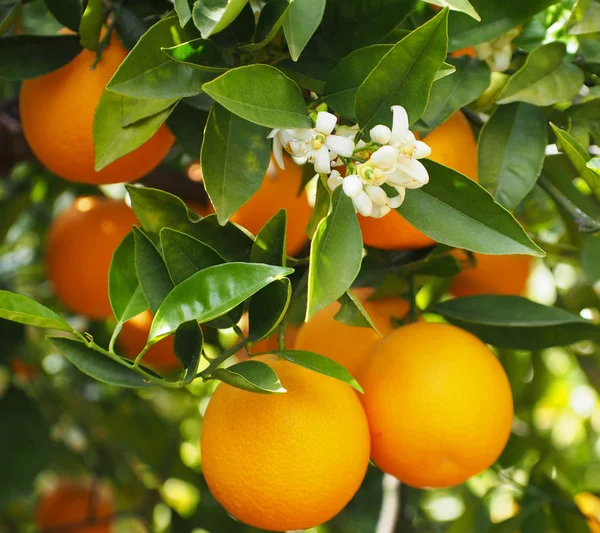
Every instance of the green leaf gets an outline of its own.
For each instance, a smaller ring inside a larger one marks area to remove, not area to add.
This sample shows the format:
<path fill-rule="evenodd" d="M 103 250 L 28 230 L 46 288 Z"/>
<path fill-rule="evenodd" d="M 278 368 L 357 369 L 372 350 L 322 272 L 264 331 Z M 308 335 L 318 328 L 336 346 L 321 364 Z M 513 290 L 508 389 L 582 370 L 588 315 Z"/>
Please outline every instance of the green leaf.
<path fill-rule="evenodd" d="M 284 33 L 290 55 L 293 61 L 297 61 L 306 46 L 322 21 L 326 5 L 326 0 L 294 0 L 291 4 L 283 24 Z"/>
<path fill-rule="evenodd" d="M 364 392 L 362 388 L 352 375 L 340 364 L 324 356 L 312 352 L 297 350 L 279 350 L 273 353 L 295 364 L 316 372 L 339 380 L 349 385 L 362 394 Z"/>
<path fill-rule="evenodd" d="M 579 144 L 570 133 L 557 127 L 553 123 L 549 123 L 553 131 L 561 148 L 575 169 L 586 182 L 593 191 L 597 191 L 600 187 L 600 178 L 592 169 L 588 168 L 587 163 L 591 158 L 591 156 L 586 149 Z"/>
<path fill-rule="evenodd" d="M 276 66 L 302 88 L 319 94 L 323 93 L 325 86 L 325 82 L 329 77 L 337 62 L 329 57 L 315 57 L 308 54 L 303 54 L 296 63 L 291 59 L 287 59 L 277 62 Z"/>
<path fill-rule="evenodd" d="M 159 251 L 149 238 L 140 230 L 135 226 L 133 232 L 135 244 L 135 266 L 140 285 L 149 307 L 152 313 L 156 313 L 164 300 L 173 288 L 173 282 L 172 282 L 166 265 Z"/>
<path fill-rule="evenodd" d="M 417 4 L 417 0 L 327 0 L 327 3 L 320 36 L 326 40 L 336 57 L 342 57 L 352 51 L 380 42 L 406 18 Z"/>
<path fill-rule="evenodd" d="M 591 159 L 586 163 L 586 167 L 593 171 L 595 174 L 600 176 L 600 159 L 599 157 L 595 157 Z"/>
<path fill-rule="evenodd" d="M 182 28 L 186 26 L 188 22 L 192 19 L 192 12 L 189 0 L 174 0 L 174 7 L 177 14 L 179 18 L 179 23 Z"/>
<path fill-rule="evenodd" d="M 592 283 L 594 284 L 600 280 L 600 235 L 584 235 L 583 242 L 581 248 L 581 264 L 586 274 Z"/>
<path fill-rule="evenodd" d="M 366 78 L 388 52 L 392 49 L 392 45 L 378 44 L 356 50 L 343 58 L 333 70 L 324 90 L 326 101 L 332 108 L 343 116 L 351 119 L 355 118 L 355 101 L 357 90 Z"/>
<path fill-rule="evenodd" d="M 486 254 L 523 254 L 544 257 L 544 252 L 534 244 L 513 216 L 503 207 L 494 201 L 492 196 L 482 187 L 465 176 L 449 168 L 429 160 L 422 160 L 430 175 L 430 182 L 421 189 L 407 190 L 406 199 L 398 211 L 412 224 L 432 239 L 450 246 Z"/>
<path fill-rule="evenodd" d="M 340 299 L 341 306 L 338 312 L 335 314 L 334 319 L 349 326 L 356 327 L 366 327 L 371 328 L 381 335 L 359 299 L 351 291 L 347 291 Z"/>
<path fill-rule="evenodd" d="M 36 35 L 13 35 L 0 38 L 0 79 L 23 80 L 38 77 L 58 69 L 71 61 L 82 51 L 78 35 L 54 35 L 50 36 Z"/>
<path fill-rule="evenodd" d="M 169 228 L 163 228 L 160 233 L 160 239 L 163 255 L 170 275 L 175 285 L 180 284 L 197 272 L 209 267 L 225 263 L 225 259 L 217 253 L 214 249 L 191 236 Z"/>
<path fill-rule="evenodd" d="M 448 10 L 445 9 L 429 21 L 409 34 L 388 52 L 366 78 L 357 91 L 355 109 L 359 123 L 363 131 L 368 131 L 377 124 L 392 125 L 392 115 L 390 109 L 392 105 L 402 105 L 407 111 L 411 124 L 420 118 L 427 105 L 429 93 L 436 74 L 446 57 L 447 25 Z"/>
<path fill-rule="evenodd" d="M 127 97 L 120 95 L 121 101 L 121 106 L 120 121 L 123 129 L 145 119 L 149 119 L 162 112 L 170 108 L 172 110 L 179 101 L 179 99 L 142 99 Z M 103 95 L 109 94 L 116 95 L 112 93 L 106 90 Z M 118 112 L 111 110 L 114 116 L 118 116 Z"/>
<path fill-rule="evenodd" d="M 219 77 L 203 86 L 205 92 L 224 107 L 233 113 L 251 122 L 271 128 L 311 128 L 313 124 L 308 115 L 302 94 L 299 88 L 295 83 L 276 68 L 268 65 L 260 64 L 255 64 L 232 69 Z"/>
<path fill-rule="evenodd" d="M 201 160 L 204 183 L 208 194 L 217 214 L 219 221 L 223 224 L 259 189 L 268 168 L 271 154 L 271 141 L 267 138 L 269 130 L 237 116 L 218 104 L 215 104 L 210 112 L 204 135 L 204 139 L 201 152 Z"/>
<path fill-rule="evenodd" d="M 292 293 L 292 287 L 289 279 L 285 278 L 276 281 L 265 287 L 259 291 L 251 298 L 248 309 L 249 323 L 249 333 L 248 337 L 251 342 L 256 342 L 270 336 L 278 326 L 284 317 L 288 309 Z"/>
<path fill-rule="evenodd" d="M 271 42 L 282 26 L 287 17 L 290 7 L 294 4 L 295 0 L 269 0 L 264 6 L 260 13 L 252 43 L 246 45 L 242 45 L 239 49 L 248 52 L 254 52 L 264 47 Z"/>
<path fill-rule="evenodd" d="M 100 37 L 106 16 L 104 10 L 103 0 L 88 0 L 86 6 L 82 15 L 78 30 L 81 46 L 91 51 L 96 51 L 99 43 Z"/>
<path fill-rule="evenodd" d="M 182 364 L 185 370 L 184 380 L 187 384 L 193 381 L 196 375 L 201 357 L 201 353 L 204 341 L 203 334 L 201 329 L 196 321 L 190 321 L 180 325 L 176 331 L 174 339 L 174 347 L 175 355 Z"/>
<path fill-rule="evenodd" d="M 221 73 L 228 69 L 223 66 L 224 62 L 218 47 L 213 41 L 204 39 L 195 39 L 172 47 L 162 48 L 163 52 L 169 57 L 174 60 L 187 65 L 198 70 L 206 72 Z"/>
<path fill-rule="evenodd" d="M 83 11 L 83 0 L 45 0 L 45 4 L 52 15 L 64 26 L 76 32 L 78 31 Z"/>
<path fill-rule="evenodd" d="M 528 0 L 524 2 L 508 1 L 469 0 L 473 7 L 481 17 L 481 23 L 464 14 L 454 12 L 450 14 L 449 25 L 449 50 L 453 51 L 488 41 L 496 38 L 528 20 L 537 13 L 556 3 L 556 0 Z"/>
<path fill-rule="evenodd" d="M 180 27 L 177 17 L 168 17 L 155 24 L 143 35 L 112 77 L 107 86 L 108 90 L 127 96 L 139 98 L 164 99 L 199 95 L 203 83 L 213 77 L 215 73 L 202 71 L 189 65 L 171 59 L 162 49 L 172 47 L 192 39 L 194 35 Z"/>
<path fill-rule="evenodd" d="M 195 225 L 195 229 L 193 235 L 200 240 L 213 248 L 228 261 L 239 261 L 248 259 L 253 240 L 238 227 L 231 223 L 221 226 L 216 215 L 210 215 L 205 217 Z"/>
<path fill-rule="evenodd" d="M 172 105 L 152 116 L 140 120 L 124 128 L 122 124 L 123 96 L 109 91 L 104 91 L 95 112 L 93 127 L 93 131 L 95 154 L 95 170 L 99 171 L 116 160 L 128 154 L 141 146 L 152 137 L 166 120 L 173 109 Z"/>
<path fill-rule="evenodd" d="M 447 6 L 450 10 L 464 13 L 479 22 L 481 18 L 477 12 L 468 0 L 425 0 L 430 4 L 438 6 L 443 8 Z"/>
<path fill-rule="evenodd" d="M 208 112 L 193 107 L 184 101 L 180 101 L 175 108 L 167 120 L 167 125 L 176 138 L 178 142 L 188 155 L 198 160 L 202 143 L 204 127 L 208 119 Z"/>
<path fill-rule="evenodd" d="M 127 49 L 132 49 L 149 28 L 148 24 L 134 13 L 131 9 L 124 5 L 120 5 L 118 17 L 117 16 L 115 26 L 121 40 Z"/>
<path fill-rule="evenodd" d="M 565 346 L 584 339 L 596 340 L 600 339 L 600 328 L 592 323 L 563 309 L 545 306 L 517 296 L 485 295 L 487 296 L 472 296 L 450 300 L 437 304 L 433 310 L 443 316 L 450 322 L 471 332 L 485 342 L 502 348 L 513 349 L 537 350 L 555 346 Z"/>
<path fill-rule="evenodd" d="M 257 235 L 250 254 L 250 261 L 256 263 L 261 263 L 279 266 L 286 266 L 286 234 L 287 214 L 285 209 L 280 209 L 263 227 Z"/>
<path fill-rule="evenodd" d="M 110 303 L 117 322 L 123 323 L 147 309 L 147 303 L 140 287 L 135 267 L 135 254 L 134 235 L 130 231 L 114 252 L 109 271 L 109 281 L 108 279 Z"/>
<path fill-rule="evenodd" d="M 480 184 L 494 195 L 495 200 L 509 210 L 513 210 L 533 188 L 542 169 L 545 157 L 545 150 L 548 143 L 547 120 L 543 111 L 537 107 L 524 103 L 517 103 L 498 107 L 481 131 L 478 144 L 478 167 Z"/>
<path fill-rule="evenodd" d="M 578 0 L 568 24 L 570 35 L 581 35 L 592 34 L 600 31 L 600 4 L 595 0 Z"/>
<path fill-rule="evenodd" d="M 434 82 L 449 76 L 455 73 L 456 69 L 453 65 L 447 62 L 443 62 L 442 64 L 436 73 L 434 77 Z"/>
<path fill-rule="evenodd" d="M 275 393 L 283 393 L 287 392 L 281 383 L 275 371 L 268 365 L 262 362 L 253 360 L 249 360 L 231 366 L 227 368 L 219 368 L 212 372 L 211 377 L 234 387 L 245 390 L 250 392 L 270 394 Z"/>
<path fill-rule="evenodd" d="M 42 328 L 59 330 L 69 332 L 73 331 L 72 327 L 62 318 L 58 314 L 26 296 L 8 291 L 0 291 L 0 318 L 6 319 L 11 321 Z"/>
<path fill-rule="evenodd" d="M 196 0 L 193 9 L 193 20 L 195 25 L 201 33 L 203 38 L 207 38 L 225 29 L 241 12 L 248 0 Z"/>
<path fill-rule="evenodd" d="M 108 384 L 131 388 L 143 388 L 149 385 L 145 378 L 126 365 L 121 364 L 114 360 L 90 348 L 80 340 L 63 337 L 55 337 L 49 336 L 48 338 L 65 357 L 69 361 L 81 371 L 91 377 L 97 380 Z"/>
<path fill-rule="evenodd" d="M 429 101 L 425 112 L 417 124 L 415 129 L 423 133 L 429 132 L 446 121 L 458 110 L 477 99 L 490 86 L 491 72 L 486 63 L 477 59 L 466 56 L 458 58 L 449 58 L 448 60 L 456 69 L 455 73 L 434 83 L 432 87 Z"/>
<path fill-rule="evenodd" d="M 292 273 L 293 269 L 260 264 L 244 263 L 228 263 L 207 268 L 195 274 L 177 286 L 169 293 L 156 313 L 149 336 L 150 340 L 157 341 L 175 331 L 182 323 L 193 320 L 203 323 L 225 314 L 267 285 Z"/>
<path fill-rule="evenodd" d="M 308 284 L 308 302 L 306 316 L 307 321 L 317 312 L 341 297 L 352 284 L 359 272 L 362 260 L 362 236 L 356 213 L 351 199 L 338 187 L 333 193 L 331 203 L 331 213 L 319 223 L 311 245 Z"/>
<path fill-rule="evenodd" d="M 524 65 L 509 79 L 499 96 L 498 103 L 503 104 L 518 101 L 527 102 L 541 107 L 572 100 L 578 93 L 584 82 L 584 76 L 583 71 L 573 64 L 564 61 L 567 47 L 561 42 L 553 42 L 539 47 L 532 51 L 527 58 Z"/>

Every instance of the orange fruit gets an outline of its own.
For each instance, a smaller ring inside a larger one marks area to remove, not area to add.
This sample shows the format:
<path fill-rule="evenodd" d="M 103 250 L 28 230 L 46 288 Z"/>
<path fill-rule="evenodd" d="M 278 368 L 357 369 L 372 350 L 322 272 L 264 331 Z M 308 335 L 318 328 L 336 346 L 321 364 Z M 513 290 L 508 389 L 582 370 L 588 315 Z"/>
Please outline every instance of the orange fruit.
<path fill-rule="evenodd" d="M 76 484 L 62 480 L 51 492 L 42 495 L 36 511 L 36 523 L 42 533 L 68 529 L 69 533 L 109 533 L 111 529 L 111 518 L 114 513 L 113 503 L 109 495 L 101 488 L 93 488 L 87 484 Z"/>
<path fill-rule="evenodd" d="M 124 323 L 121 331 L 118 337 L 118 343 L 125 356 L 131 359 L 135 359 L 145 346 L 153 319 L 152 314 L 148 309 Z M 151 368 L 164 371 L 176 369 L 182 367 L 175 354 L 174 347 L 174 338 L 171 334 L 152 346 L 144 355 L 142 360 L 142 364 Z"/>
<path fill-rule="evenodd" d="M 272 158 L 261 186 L 259 190 L 231 217 L 231 221 L 242 226 L 255 235 L 260 231 L 266 222 L 282 208 L 287 211 L 286 248 L 288 255 L 293 255 L 301 251 L 307 241 L 306 228 L 311 216 L 312 211 L 305 192 L 300 190 L 303 173 L 302 167 L 295 164 L 290 157 L 285 156 L 285 169 L 280 169 Z"/>
<path fill-rule="evenodd" d="M 591 532 L 594 533 L 600 533 L 600 498 L 593 494 L 588 492 L 581 492 L 575 496 L 575 503 L 583 515 L 588 519 L 587 522 Z"/>
<path fill-rule="evenodd" d="M 258 354 L 275 351 L 279 349 L 278 331 L 276 331 L 268 337 L 257 342 L 250 348 L 251 354 Z M 285 331 L 285 337 L 286 349 L 292 349 L 299 330 L 299 326 L 292 324 L 288 324 Z M 237 358 L 241 361 L 249 359 L 248 355 L 245 349 L 243 349 L 236 353 Z M 245 334 L 247 334 L 247 326 L 241 330 L 245 330 Z"/>
<path fill-rule="evenodd" d="M 285 390 L 285 394 L 259 394 L 244 391 L 223 383 L 218 386 L 209 403 L 202 425 L 201 444 L 202 467 L 205 479 L 216 500 L 233 516 L 246 524 L 271 531 L 281 531 L 307 529 L 326 522 L 338 513 L 353 497 L 364 478 L 368 464 L 369 440 L 367 420 L 356 394 L 349 386 L 337 380 L 292 364 L 271 354 L 258 356 L 253 360 L 265 362 L 276 371 Z"/>
<path fill-rule="evenodd" d="M 477 169 L 477 142 L 472 130 L 464 114 L 459 111 L 454 114 L 444 123 L 433 130 L 428 136 L 423 139 L 432 149 L 430 159 L 457 170 L 473 180 L 478 182 Z M 396 211 L 392 210 L 389 214 L 380 219 L 358 216 L 363 236 L 363 240 L 366 245 L 378 248 L 392 250 L 403 250 L 421 248 L 433 245 L 435 241 L 423 234 Z"/>
<path fill-rule="evenodd" d="M 450 55 L 451 56 L 456 58 L 464 56 L 469 56 L 473 58 L 477 58 L 477 56 L 474 46 L 464 48 L 451 52 Z"/>
<path fill-rule="evenodd" d="M 356 327 L 347 325 L 335 319 L 335 315 L 340 309 L 340 304 L 336 301 L 313 315 L 308 321 L 301 325 L 294 345 L 294 349 L 314 352 L 327 357 L 344 366 L 351 374 L 355 375 L 362 360 L 375 345 L 382 339 L 374 329 L 367 327 Z M 386 335 L 392 331 L 392 324 L 388 311 L 378 310 L 378 302 L 362 302 L 365 309 L 382 335 Z M 399 314 L 403 311 L 403 306 L 409 307 L 404 300 L 397 299 L 401 302 L 398 307 Z"/>
<path fill-rule="evenodd" d="M 472 334 L 451 325 L 421 322 L 397 329 L 379 342 L 363 361 L 356 376 L 365 393 L 361 398 L 370 426 L 372 452 L 371 457 L 378 467 L 407 484 L 416 487 L 449 487 L 459 484 L 490 466 L 500 455 L 509 437 L 513 415 L 512 393 L 505 371 L 489 348 Z"/>
<path fill-rule="evenodd" d="M 32 365 L 27 363 L 20 359 L 13 359 L 11 362 L 11 368 L 16 378 L 17 378 L 23 383 L 28 383 L 32 381 L 36 376 L 38 372 L 37 368 Z"/>
<path fill-rule="evenodd" d="M 97 54 L 85 49 L 68 64 L 48 74 L 22 82 L 20 97 L 20 113 L 23 132 L 32 150 L 39 161 L 52 172 L 66 180 L 94 184 L 116 183 L 136 180 L 151 171 L 160 163 L 174 143 L 174 137 L 165 125 L 161 126 L 154 136 L 137 149 L 112 163 L 98 172 L 93 169 L 95 156 L 92 130 L 95 110 L 106 85 L 128 53 L 113 32 L 110 44 L 103 52 L 101 61 L 92 69 Z"/>
<path fill-rule="evenodd" d="M 135 212 L 122 201 L 98 197 L 79 197 L 73 204 L 58 215 L 50 227 L 46 247 L 46 271 L 48 279 L 52 282 L 56 296 L 72 311 L 96 319 L 105 319 L 112 315 L 108 292 L 108 273 L 113 253 L 122 240 L 137 222 Z"/>
<path fill-rule="evenodd" d="M 452 279 L 451 291 L 455 296 L 459 297 L 483 294 L 512 295 L 522 295 L 525 291 L 532 267 L 532 256 L 520 255 L 488 255 L 475 253 L 474 257 L 476 261 L 475 267 L 468 265 Z M 468 262 L 468 254 L 463 250 L 455 250 L 451 253 L 459 260 Z"/>

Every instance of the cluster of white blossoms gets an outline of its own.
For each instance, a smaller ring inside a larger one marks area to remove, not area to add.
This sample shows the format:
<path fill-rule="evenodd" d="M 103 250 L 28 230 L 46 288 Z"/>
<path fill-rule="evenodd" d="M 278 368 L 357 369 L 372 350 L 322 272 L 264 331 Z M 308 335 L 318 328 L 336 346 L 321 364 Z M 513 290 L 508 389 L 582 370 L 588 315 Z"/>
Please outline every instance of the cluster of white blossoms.
<path fill-rule="evenodd" d="M 405 190 L 419 188 L 429 181 L 428 172 L 419 159 L 429 156 L 432 150 L 424 143 L 416 139 L 410 130 L 407 113 L 402 106 L 392 106 L 393 119 L 391 129 L 384 125 L 377 125 L 370 130 L 370 143 L 363 140 L 355 142 L 358 126 L 349 127 L 339 126 L 335 135 L 337 117 L 323 110 L 317 114 L 315 127 L 311 129 L 272 130 L 269 136 L 273 139 L 273 154 L 279 166 L 284 169 L 283 150 L 289 153 L 297 164 L 312 163 L 317 173 L 328 175 L 327 184 L 332 191 L 341 185 L 345 194 L 351 198 L 356 209 L 360 214 L 367 217 L 380 218 L 401 205 L 405 197 Z M 344 176 L 337 170 L 339 166 L 345 168 Z"/>

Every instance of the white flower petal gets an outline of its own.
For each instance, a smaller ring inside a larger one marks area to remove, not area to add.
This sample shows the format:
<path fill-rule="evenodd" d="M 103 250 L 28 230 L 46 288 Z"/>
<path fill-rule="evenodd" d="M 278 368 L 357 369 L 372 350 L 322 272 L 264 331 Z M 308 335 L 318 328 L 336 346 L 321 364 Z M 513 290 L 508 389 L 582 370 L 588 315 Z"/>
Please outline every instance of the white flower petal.
<path fill-rule="evenodd" d="M 383 146 L 371 155 L 371 162 L 376 166 L 385 171 L 389 171 L 393 169 L 397 162 L 398 156 L 397 150 L 391 146 Z"/>
<path fill-rule="evenodd" d="M 405 138 L 406 135 L 409 130 L 409 125 L 408 116 L 406 110 L 402 106 L 396 105 L 391 107 L 393 114 L 393 121 L 391 141 L 394 143 L 398 142 Z"/>
<path fill-rule="evenodd" d="M 389 127 L 382 125 L 377 125 L 371 129 L 369 133 L 372 141 L 383 145 L 388 144 L 391 139 L 392 133 Z"/>
<path fill-rule="evenodd" d="M 493 66 L 493 70 L 497 72 L 502 72 L 507 71 L 510 65 L 512 58 L 512 48 L 510 44 L 506 44 L 501 50 L 496 52 L 493 57 L 494 62 Z"/>
<path fill-rule="evenodd" d="M 330 156 L 329 151 L 326 146 L 322 146 L 320 149 L 315 152 L 314 159 L 314 167 L 316 172 L 321 173 L 329 174 L 331 172 L 330 161 Z"/>
<path fill-rule="evenodd" d="M 337 117 L 329 112 L 318 112 L 317 117 L 315 128 L 318 132 L 328 135 L 331 134 L 337 122 Z"/>
<path fill-rule="evenodd" d="M 377 219 L 382 218 L 386 215 L 391 211 L 391 208 L 386 205 L 382 206 L 374 205 L 371 214 L 370 213 L 371 218 L 375 218 Z"/>
<path fill-rule="evenodd" d="M 365 189 L 367 193 L 373 202 L 375 204 L 381 206 L 386 205 L 388 201 L 388 198 L 386 193 L 381 187 L 377 186 L 370 186 Z"/>
<path fill-rule="evenodd" d="M 404 176 L 399 179 L 395 179 L 394 183 L 410 189 L 414 189 L 419 188 L 428 183 L 429 179 L 428 172 L 421 162 L 415 159 L 399 158 L 397 172 Z"/>
<path fill-rule="evenodd" d="M 328 135 L 328 136 L 325 142 L 326 146 L 333 152 L 344 157 L 349 157 L 353 155 L 354 150 L 355 146 L 352 140 L 342 136 L 336 135 Z"/>
<path fill-rule="evenodd" d="M 363 185 L 362 181 L 358 175 L 351 175 L 346 177 L 343 181 L 343 189 L 345 194 L 350 197 L 353 198 L 360 194 L 363 190 Z"/>
<path fill-rule="evenodd" d="M 362 192 L 352 199 L 354 205 L 356 209 L 361 215 L 366 217 L 370 216 L 373 208 L 372 202 L 370 198 L 366 192 L 362 191 Z"/>
<path fill-rule="evenodd" d="M 330 175 L 327 181 L 328 186 L 332 191 L 334 190 L 343 183 L 343 179 L 338 171 L 334 170 L 333 170 Z"/>
<path fill-rule="evenodd" d="M 389 207 L 395 209 L 401 206 L 402 204 L 406 195 L 404 187 L 397 186 L 395 187 L 394 187 L 398 193 L 398 195 L 390 198 L 388 199 L 388 203 Z"/>
<path fill-rule="evenodd" d="M 291 157 L 295 164 L 301 166 L 307 163 L 308 158 L 306 157 L 308 156 L 296 156 L 292 155 Z"/>
<path fill-rule="evenodd" d="M 272 149 L 274 158 L 277 164 L 281 169 L 285 169 L 283 154 L 283 150 L 280 137 L 278 134 L 273 137 L 273 145 Z"/>
<path fill-rule="evenodd" d="M 267 137 L 268 138 L 272 138 L 276 137 L 281 130 L 277 128 L 275 128 L 271 130 Z"/>
<path fill-rule="evenodd" d="M 413 155 L 415 158 L 419 159 L 427 157 L 431 154 L 432 151 L 430 147 L 425 143 L 421 141 L 416 140 L 414 143 L 415 147 L 415 151 Z"/>

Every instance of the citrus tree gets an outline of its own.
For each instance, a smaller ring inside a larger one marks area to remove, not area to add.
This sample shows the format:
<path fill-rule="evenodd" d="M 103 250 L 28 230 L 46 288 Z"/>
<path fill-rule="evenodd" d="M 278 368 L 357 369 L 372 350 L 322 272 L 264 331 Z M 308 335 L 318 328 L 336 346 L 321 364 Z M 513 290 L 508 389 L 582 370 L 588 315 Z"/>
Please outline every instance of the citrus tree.
<path fill-rule="evenodd" d="M 239 532 L 308 530 L 319 533 L 466 532 L 600 532 L 600 365 L 600 157 L 600 4 L 595 0 L 87 0 L 10 0 L 0 2 L 0 460 L 0 532 Z"/>

